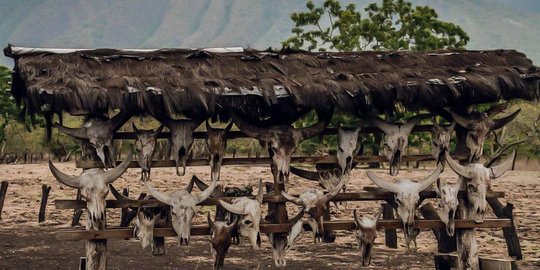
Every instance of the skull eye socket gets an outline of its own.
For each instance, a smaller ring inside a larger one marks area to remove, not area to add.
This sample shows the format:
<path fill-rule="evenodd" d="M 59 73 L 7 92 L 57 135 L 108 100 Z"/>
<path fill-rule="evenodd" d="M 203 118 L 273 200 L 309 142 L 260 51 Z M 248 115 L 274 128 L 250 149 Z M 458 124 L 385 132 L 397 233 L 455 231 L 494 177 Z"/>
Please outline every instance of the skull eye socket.
<path fill-rule="evenodd" d="M 249 226 L 253 224 L 252 221 L 248 220 L 244 220 L 243 223 L 245 225 Z"/>
<path fill-rule="evenodd" d="M 403 204 L 402 203 L 402 202 L 399 198 L 395 198 L 395 202 L 399 205 Z"/>
<path fill-rule="evenodd" d="M 477 189 L 474 185 L 470 184 L 468 186 L 468 190 L 472 192 L 476 192 L 477 190 Z"/>
<path fill-rule="evenodd" d="M 343 148 L 340 146 L 338 148 L 339 153 L 340 152 L 344 152 Z"/>
<path fill-rule="evenodd" d="M 271 148 L 272 152 L 277 153 L 278 152 L 278 148 L 273 146 Z"/>

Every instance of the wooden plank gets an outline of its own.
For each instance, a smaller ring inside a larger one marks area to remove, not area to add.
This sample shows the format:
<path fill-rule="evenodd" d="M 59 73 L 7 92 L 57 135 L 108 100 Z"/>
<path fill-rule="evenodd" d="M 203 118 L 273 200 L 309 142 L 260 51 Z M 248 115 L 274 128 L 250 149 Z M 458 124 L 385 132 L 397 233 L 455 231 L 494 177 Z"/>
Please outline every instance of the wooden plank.
<path fill-rule="evenodd" d="M 2 211 L 5 199 L 7 193 L 7 189 L 9 184 L 7 181 L 1 181 L 0 186 L 0 221 L 2 218 Z"/>
<path fill-rule="evenodd" d="M 517 260 L 521 260 L 523 257 L 520 243 L 519 238 L 517 234 L 516 228 L 513 221 L 513 204 L 509 203 L 505 206 L 502 205 L 497 198 L 486 198 L 487 201 L 494 213 L 498 218 L 507 218 L 512 220 L 512 226 L 507 228 L 503 228 L 503 233 L 507 246 L 508 255 L 517 259 Z"/>
<path fill-rule="evenodd" d="M 112 228 L 103 230 L 61 230 L 56 232 L 55 236 L 57 240 L 73 241 L 78 240 L 88 240 L 118 238 L 133 238 L 133 228 Z M 482 223 L 476 223 L 472 220 L 456 220 L 456 228 L 502 228 L 511 226 L 511 220 L 507 219 L 487 219 Z M 325 221 L 324 224 L 325 229 L 332 230 L 354 230 L 356 227 L 354 220 L 347 220 L 343 221 Z M 280 233 L 288 232 L 294 224 L 261 224 L 260 229 L 261 233 Z M 444 224 L 438 220 L 416 220 L 415 227 L 423 229 L 434 228 L 444 228 Z M 401 220 L 378 220 L 377 229 L 401 229 L 403 225 Z M 172 237 L 177 235 L 172 228 L 154 228 L 154 237 Z M 209 228 L 207 224 L 202 225 L 193 225 L 191 231 L 192 235 L 209 235 Z M 303 228 L 306 230 L 311 230 L 307 225 Z"/>
<path fill-rule="evenodd" d="M 267 165 L 272 163 L 271 158 L 267 157 L 262 157 L 258 158 L 223 158 L 222 164 L 223 166 L 230 165 L 237 165 L 242 166 L 247 165 L 251 166 L 256 165 Z M 337 163 L 337 158 L 333 156 L 309 157 L 311 156 L 297 156 L 291 158 L 291 164 L 305 163 L 309 164 L 324 163 L 329 163 L 333 164 Z M 365 155 L 363 156 L 356 156 L 355 161 L 359 163 L 383 162 L 387 162 L 386 156 L 370 155 Z M 76 160 L 76 167 L 85 169 L 94 168 L 102 168 L 103 166 L 102 161 L 84 160 Z M 423 161 L 434 161 L 434 158 L 430 155 L 408 155 L 402 157 L 402 162 Z M 175 167 L 175 160 L 153 160 L 151 168 L 168 167 Z M 187 162 L 187 166 L 208 166 L 210 162 L 206 159 L 189 159 Z M 131 168 L 139 168 L 137 161 L 132 161 L 129 166 Z M 467 157 L 461 156 L 453 156 L 454 159 L 459 160 L 463 160 Z M 118 160 L 117 163 L 118 166 L 122 161 Z"/>
<path fill-rule="evenodd" d="M 46 207 L 48 199 L 49 194 L 51 189 L 51 186 L 45 185 L 46 184 L 42 185 L 42 194 L 40 206 L 38 216 L 38 223 L 41 223 L 45 221 L 45 217 Z"/>
<path fill-rule="evenodd" d="M 394 199 L 394 193 L 383 191 L 376 191 L 374 192 L 339 193 L 330 201 L 367 201 L 382 200 L 386 201 Z M 132 200 L 128 201 L 112 200 L 106 200 L 106 208 L 121 208 L 152 207 L 163 206 L 165 205 L 154 199 L 147 199 L 143 200 Z M 58 209 L 70 209 L 85 208 L 87 203 L 83 200 L 65 200 L 57 199 L 54 206 Z M 274 203 L 286 202 L 286 199 L 281 195 L 271 195 L 265 194 L 263 198 L 263 202 Z M 423 191 L 419 193 L 421 199 L 432 198 L 436 198 L 436 191 Z M 501 198 L 505 196 L 505 192 L 495 192 L 491 191 L 487 193 L 488 197 L 494 197 Z M 216 205 L 218 201 L 214 198 L 209 198 L 201 203 L 200 205 Z M 466 191 L 460 191 L 457 197 L 466 197 Z M 236 197 L 222 197 L 221 200 L 230 201 Z M 252 195 L 251 198 L 255 198 Z"/>
<path fill-rule="evenodd" d="M 396 229 L 385 229 L 384 233 L 385 235 L 385 244 L 387 247 L 397 249 L 397 234 Z M 383 206 L 383 218 L 386 219 L 394 219 L 394 211 L 393 207 L 389 204 L 385 203 L 381 206 Z"/>
<path fill-rule="evenodd" d="M 116 132 L 113 137 L 114 139 L 131 140 L 137 139 L 134 132 Z M 232 130 L 227 135 L 227 139 L 250 138 L 240 131 L 238 130 Z M 423 132 L 430 132 L 433 125 L 418 125 L 413 128 L 412 133 Z M 375 127 L 367 126 L 368 127 L 362 127 L 360 134 L 365 134 L 382 133 L 379 129 Z M 206 131 L 195 131 L 192 136 L 196 139 L 207 139 Z M 323 131 L 321 135 L 337 135 L 337 128 L 328 128 Z M 167 139 L 171 136 L 169 132 L 163 132 L 158 135 L 157 139 Z"/>

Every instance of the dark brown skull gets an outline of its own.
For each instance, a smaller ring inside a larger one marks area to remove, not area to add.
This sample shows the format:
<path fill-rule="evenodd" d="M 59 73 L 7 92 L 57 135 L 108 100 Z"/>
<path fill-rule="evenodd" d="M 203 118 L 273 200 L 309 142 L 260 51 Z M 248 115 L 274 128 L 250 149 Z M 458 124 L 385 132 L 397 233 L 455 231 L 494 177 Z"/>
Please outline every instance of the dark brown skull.
<path fill-rule="evenodd" d="M 451 139 L 451 137 L 455 127 L 455 121 L 450 126 L 446 127 L 438 125 L 434 119 L 432 130 L 431 128 L 431 144 L 432 148 L 431 151 L 432 155 L 437 161 L 437 166 L 442 165 L 444 169 L 444 163 L 445 153 L 448 151 Z"/>
<path fill-rule="evenodd" d="M 231 244 L 231 234 L 233 230 L 237 225 L 238 220 L 236 217 L 231 224 L 227 224 L 227 222 L 223 221 L 212 221 L 209 212 L 207 218 L 208 223 L 210 227 L 211 232 L 211 236 L 210 241 L 212 248 L 212 253 L 214 257 L 214 262 L 213 269 L 218 270 L 223 268 L 224 260 L 228 252 L 228 250 Z"/>
<path fill-rule="evenodd" d="M 369 216 L 358 216 L 355 208 L 354 212 L 354 216 L 357 229 L 356 230 L 356 237 L 357 241 L 361 254 L 361 262 L 362 266 L 366 267 L 370 265 L 371 263 L 372 252 L 373 244 L 377 236 L 377 223 L 382 213 L 382 209 L 379 210 L 373 217 Z"/>
<path fill-rule="evenodd" d="M 193 137 L 193 133 L 202 121 L 202 119 L 188 120 L 181 120 L 165 119 L 161 121 L 170 131 L 170 136 L 169 140 L 170 146 L 170 158 L 175 160 L 176 166 L 176 172 L 179 177 L 185 175 L 185 171 L 187 163 L 188 158 L 194 141 Z M 182 172 L 179 171 L 179 166 L 182 166 Z"/>
<path fill-rule="evenodd" d="M 206 121 L 207 139 L 206 141 L 207 147 L 210 153 L 209 161 L 211 169 L 211 175 L 212 179 L 219 180 L 220 174 L 220 169 L 224 153 L 226 149 L 227 143 L 227 133 L 232 129 L 233 122 L 229 123 L 225 129 L 219 129 L 211 127 L 208 121 Z"/>
<path fill-rule="evenodd" d="M 138 162 L 139 166 L 142 170 L 141 175 L 141 180 L 146 181 L 150 180 L 151 165 L 154 154 L 157 137 L 162 131 L 164 126 L 162 124 L 155 132 L 152 130 L 142 130 L 138 129 L 134 123 L 132 123 L 133 129 L 136 135 L 135 148 L 137 152 Z"/>

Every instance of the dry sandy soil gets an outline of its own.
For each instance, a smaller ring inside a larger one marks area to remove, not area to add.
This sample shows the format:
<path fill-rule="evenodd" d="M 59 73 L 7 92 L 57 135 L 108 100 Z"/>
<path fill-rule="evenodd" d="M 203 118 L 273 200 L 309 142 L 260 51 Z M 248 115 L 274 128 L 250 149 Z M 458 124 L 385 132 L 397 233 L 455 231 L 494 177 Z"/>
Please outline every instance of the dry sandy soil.
<path fill-rule="evenodd" d="M 74 199 L 76 191 L 61 185 L 53 179 L 45 163 L 32 165 L 1 165 L 2 179 L 10 183 L 0 223 L 0 269 L 77 269 L 79 257 L 84 256 L 84 242 L 60 242 L 54 239 L 54 231 L 69 227 L 73 210 L 55 210 L 54 199 Z M 507 192 L 503 202 L 512 202 L 515 206 L 516 221 L 525 259 L 519 262 L 521 269 L 538 269 L 540 265 L 540 171 L 511 171 L 492 183 L 492 190 Z M 195 236 L 188 247 L 181 247 L 174 238 L 167 238 L 167 253 L 163 256 L 152 256 L 151 250 L 142 250 L 137 240 L 109 240 L 109 269 L 209 269 L 212 263 L 206 236 Z M 335 244 L 314 244 L 309 233 L 305 233 L 299 243 L 287 256 L 287 269 L 348 269 L 359 268 L 359 254 L 352 232 L 340 230 Z M 423 231 L 418 237 L 418 253 L 407 253 L 401 231 L 398 234 L 399 249 L 395 250 L 384 247 L 384 234 L 380 230 L 374 251 L 371 269 L 433 269 L 433 255 L 436 250 L 436 241 L 431 231 Z M 239 246 L 232 246 L 225 263 L 225 269 L 275 269 L 272 253 L 267 237 L 263 237 L 263 250 L 254 252 L 244 240 Z M 227 186 L 256 185 L 260 177 L 269 182 L 271 178 L 267 167 L 228 167 L 222 169 L 222 181 Z M 209 179 L 209 167 L 191 167 L 185 177 L 175 176 L 173 168 L 152 170 L 152 179 L 160 190 L 170 190 L 183 187 L 194 173 L 202 179 Z M 506 246 L 500 229 L 478 231 L 479 253 L 484 256 L 506 257 Z M 375 213 L 378 202 L 350 202 L 345 210 L 342 206 L 332 219 L 352 219 L 352 209 L 357 208 L 363 213 Z M 123 177 L 115 182 L 116 188 L 129 187 L 133 198 L 143 190 L 137 169 L 130 169 Z M 37 218 L 42 184 L 52 185 L 45 224 L 37 224 Z M 365 176 L 365 170 L 358 169 L 353 172 L 348 191 L 361 190 L 363 186 L 372 185 Z M 307 187 L 315 187 L 316 183 L 292 177 L 288 187 L 294 195 Z M 400 177 L 424 178 L 429 173 L 423 170 L 402 170 Z M 111 227 L 119 223 L 119 209 L 109 209 L 107 218 Z M 65 172 L 79 174 L 73 163 L 57 164 Z M 206 222 L 204 212 L 211 211 L 211 207 L 204 207 L 195 219 L 194 224 Z M 441 178 L 446 181 L 455 182 L 458 177 L 447 169 Z M 296 212 L 298 207 L 288 204 L 290 212 Z M 379 175 L 384 176 L 385 172 L 379 170 Z"/>

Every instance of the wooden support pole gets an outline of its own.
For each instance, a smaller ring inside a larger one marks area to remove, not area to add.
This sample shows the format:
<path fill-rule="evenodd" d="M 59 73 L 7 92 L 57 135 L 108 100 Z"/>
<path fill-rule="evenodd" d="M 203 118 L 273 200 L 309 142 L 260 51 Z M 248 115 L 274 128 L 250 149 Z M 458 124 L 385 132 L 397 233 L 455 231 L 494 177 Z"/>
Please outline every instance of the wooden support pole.
<path fill-rule="evenodd" d="M 437 228 L 433 228 L 432 230 L 437 240 L 438 244 L 438 252 L 443 253 L 449 253 L 457 250 L 456 245 L 456 240 L 455 236 L 453 237 L 447 235 L 446 229 Z M 420 212 L 425 219 L 440 220 L 440 218 L 432 204 L 428 202 L 420 208 Z"/>
<path fill-rule="evenodd" d="M 130 211 L 130 209 L 126 207 L 122 207 L 124 208 L 121 208 L 121 215 L 120 226 L 127 226 L 129 223 L 129 221 L 127 221 Z M 129 197 L 129 189 L 127 188 L 123 188 L 122 193 L 125 197 Z"/>
<path fill-rule="evenodd" d="M 42 184 L 42 193 L 41 200 L 38 217 L 38 222 L 41 223 L 45 221 L 46 206 L 47 204 L 48 198 L 51 188 L 50 186 L 44 184 L 43 186 Z"/>
<path fill-rule="evenodd" d="M 385 244 L 387 247 L 396 249 L 397 247 L 397 234 L 396 229 L 385 229 Z M 393 207 L 388 203 L 384 203 L 383 206 L 383 218 L 386 219 L 394 219 Z"/>
<path fill-rule="evenodd" d="M 513 218 L 513 204 L 509 203 L 505 206 L 502 205 L 497 198 L 491 198 L 487 197 L 486 199 L 488 203 L 492 209 L 495 215 L 499 218 L 506 218 L 512 220 L 512 226 L 507 228 L 503 228 L 503 234 L 505 238 L 507 246 L 508 255 L 520 261 L 523 257 L 520 242 L 517 233 Z"/>
<path fill-rule="evenodd" d="M 2 211 L 5 200 L 6 194 L 7 194 L 7 190 L 9 183 L 6 181 L 1 181 L 0 186 L 0 221 L 2 218 Z"/>
<path fill-rule="evenodd" d="M 79 188 L 77 191 L 76 200 L 82 202 L 82 203 L 81 207 L 78 207 L 74 208 L 73 219 L 72 217 L 71 227 L 74 227 L 80 225 L 80 219 L 83 213 L 83 209 L 85 206 L 85 202 L 82 201 L 82 198 L 81 191 Z M 55 200 L 55 206 L 57 202 Z"/>
<path fill-rule="evenodd" d="M 476 228 L 467 228 L 467 229 L 461 228 L 456 230 L 456 244 L 458 256 L 458 269 L 463 270 L 479 270 L 478 247 L 476 236 Z M 474 211 L 473 209 L 474 207 L 468 203 L 468 200 L 464 199 L 459 199 L 458 216 L 462 218 L 470 219 Z"/>

